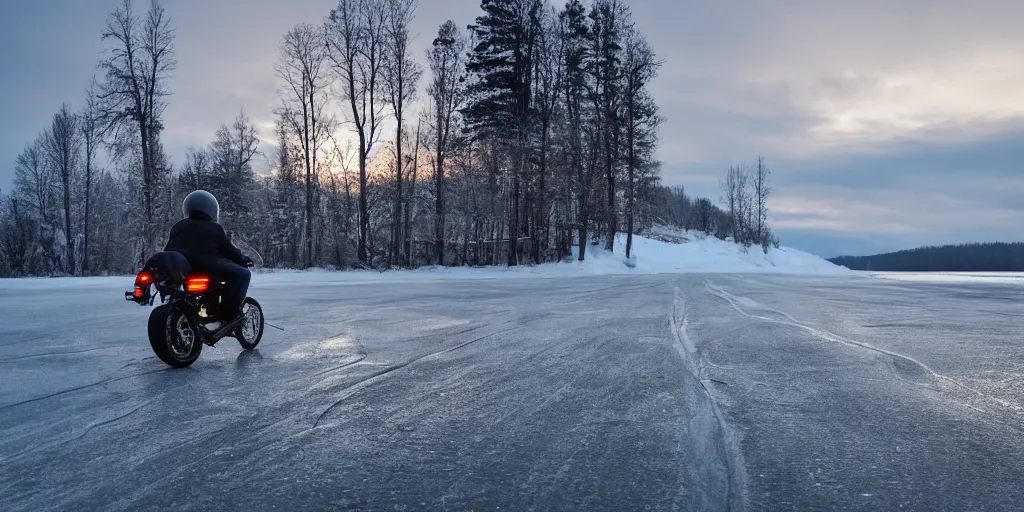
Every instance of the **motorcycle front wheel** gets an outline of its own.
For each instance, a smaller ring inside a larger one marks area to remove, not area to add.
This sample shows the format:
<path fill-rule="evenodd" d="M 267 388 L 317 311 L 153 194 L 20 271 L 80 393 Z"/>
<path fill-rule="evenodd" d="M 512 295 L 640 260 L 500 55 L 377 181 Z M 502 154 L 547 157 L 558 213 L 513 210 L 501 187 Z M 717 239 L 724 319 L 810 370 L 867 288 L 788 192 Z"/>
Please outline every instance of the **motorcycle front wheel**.
<path fill-rule="evenodd" d="M 246 350 L 254 349 L 260 341 L 262 337 L 264 329 L 264 320 L 262 308 L 256 300 L 248 296 L 243 303 L 242 309 L 242 313 L 245 318 L 244 322 L 235 330 L 235 337 L 239 342 L 242 348 Z"/>

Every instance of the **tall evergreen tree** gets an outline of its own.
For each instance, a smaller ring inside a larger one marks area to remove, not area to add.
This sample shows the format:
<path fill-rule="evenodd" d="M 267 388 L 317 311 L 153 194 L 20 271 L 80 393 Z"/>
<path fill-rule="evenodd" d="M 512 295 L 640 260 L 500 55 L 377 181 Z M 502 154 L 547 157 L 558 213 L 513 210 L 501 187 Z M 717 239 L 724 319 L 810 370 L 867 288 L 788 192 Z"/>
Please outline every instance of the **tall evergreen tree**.
<path fill-rule="evenodd" d="M 44 147 L 47 163 L 52 168 L 62 207 L 61 212 L 63 236 L 58 240 L 63 246 L 63 255 L 62 270 L 70 275 L 76 272 L 75 258 L 73 202 L 74 194 L 73 189 L 77 187 L 78 169 L 81 150 L 81 135 L 79 131 L 79 119 L 68 104 L 64 104 L 54 116 L 50 128 L 46 131 Z"/>
<path fill-rule="evenodd" d="M 509 238 L 508 263 L 515 266 L 518 262 L 517 244 L 520 231 L 520 203 L 522 192 L 522 179 L 528 159 L 531 112 L 531 99 L 535 49 L 541 29 L 540 18 L 543 3 L 539 0 L 482 0 L 481 6 L 484 11 L 469 28 L 477 43 L 471 50 L 467 70 L 475 78 L 471 81 L 469 103 L 465 111 L 469 126 L 475 133 L 475 138 L 489 138 L 504 145 L 511 169 L 511 212 L 508 220 Z"/>

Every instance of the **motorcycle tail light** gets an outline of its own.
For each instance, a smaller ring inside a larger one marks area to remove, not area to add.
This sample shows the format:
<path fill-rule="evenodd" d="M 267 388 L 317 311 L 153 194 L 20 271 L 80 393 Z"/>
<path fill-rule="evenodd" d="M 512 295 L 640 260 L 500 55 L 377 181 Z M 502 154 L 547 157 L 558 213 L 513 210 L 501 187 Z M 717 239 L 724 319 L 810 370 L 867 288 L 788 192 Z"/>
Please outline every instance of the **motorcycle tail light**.
<path fill-rule="evenodd" d="M 202 293 L 208 291 L 210 281 L 209 277 L 202 276 L 188 277 L 186 290 L 191 293 Z"/>
<path fill-rule="evenodd" d="M 148 285 L 152 283 L 153 279 L 153 275 L 146 271 L 142 271 L 137 275 L 136 279 L 136 283 L 144 285 Z"/>

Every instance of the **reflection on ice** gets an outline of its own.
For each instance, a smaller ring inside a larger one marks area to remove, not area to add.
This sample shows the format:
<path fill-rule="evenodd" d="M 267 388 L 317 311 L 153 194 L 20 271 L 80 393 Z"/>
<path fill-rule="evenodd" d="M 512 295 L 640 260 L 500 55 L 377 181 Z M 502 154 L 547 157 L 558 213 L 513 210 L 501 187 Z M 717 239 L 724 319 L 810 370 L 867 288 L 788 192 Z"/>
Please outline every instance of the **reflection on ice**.
<path fill-rule="evenodd" d="M 297 344 L 274 357 L 277 359 L 293 361 L 307 360 L 317 358 L 347 356 L 358 352 L 359 348 L 358 343 L 352 338 L 346 335 L 342 335 L 324 340 Z"/>

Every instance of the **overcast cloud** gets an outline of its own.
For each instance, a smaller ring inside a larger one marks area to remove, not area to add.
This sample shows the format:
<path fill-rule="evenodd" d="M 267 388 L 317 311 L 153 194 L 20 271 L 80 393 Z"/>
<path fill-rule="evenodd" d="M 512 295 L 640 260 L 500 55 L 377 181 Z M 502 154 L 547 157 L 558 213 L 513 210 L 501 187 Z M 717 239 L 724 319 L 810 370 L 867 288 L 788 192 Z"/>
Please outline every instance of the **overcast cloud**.
<path fill-rule="evenodd" d="M 632 4 L 635 20 L 667 63 L 653 90 L 666 118 L 661 147 L 665 183 L 686 185 L 692 193 L 718 199 L 717 180 L 728 166 L 765 156 L 773 172 L 772 222 L 786 244 L 827 256 L 885 251 L 922 245 L 968 241 L 1024 240 L 1024 131 L 1024 2 L 1002 1 L 731 1 L 636 0 Z M 241 107 L 270 134 L 277 84 L 273 71 L 281 36 L 296 22 L 321 20 L 335 3 L 330 0 L 165 0 L 177 33 L 177 65 L 164 143 L 178 162 L 187 146 L 208 144 L 219 124 L 229 122 Z M 100 31 L 119 0 L 4 0 L 0 5 L 0 120 L 0 188 L 10 189 L 14 159 L 65 100 L 78 107 L 101 50 Z M 480 12 L 477 0 L 420 0 L 415 30 L 421 49 L 429 43 L 439 24 L 451 18 L 464 28 Z"/>

